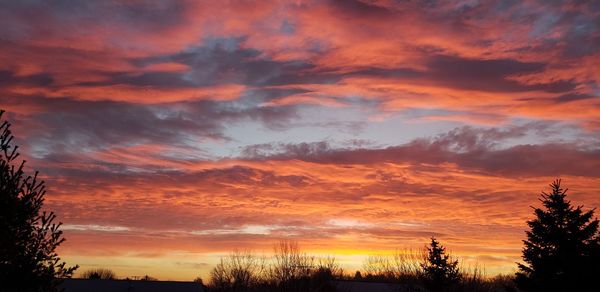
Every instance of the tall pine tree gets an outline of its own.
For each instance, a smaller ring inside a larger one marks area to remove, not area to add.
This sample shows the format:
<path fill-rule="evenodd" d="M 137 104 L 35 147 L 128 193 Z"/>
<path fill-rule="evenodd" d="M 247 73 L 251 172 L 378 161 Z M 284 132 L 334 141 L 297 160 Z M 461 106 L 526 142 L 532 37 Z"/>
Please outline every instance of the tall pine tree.
<path fill-rule="evenodd" d="M 524 291 L 599 291 L 600 259 L 600 235 L 598 231 L 599 220 L 594 218 L 594 209 L 584 212 L 581 206 L 573 207 L 569 201 L 565 199 L 567 190 L 561 188 L 561 181 L 557 180 L 550 184 L 552 191 L 549 195 L 543 191 L 541 200 L 544 208 L 535 208 L 535 219 L 528 221 L 530 230 L 526 232 L 527 238 L 524 242 L 523 255 L 524 264 L 519 264 L 519 271 L 517 275 L 517 282 Z"/>
<path fill-rule="evenodd" d="M 10 130 L 10 123 L 4 121 L 0 126 L 0 283 L 1 291 L 37 292 L 56 291 L 61 278 L 70 277 L 77 267 L 66 267 L 65 263 L 61 262 L 55 250 L 64 240 L 62 233 L 59 229 L 61 223 L 53 223 L 56 217 L 54 213 L 42 211 L 45 192 L 44 182 L 39 180 L 37 171 L 34 175 L 27 175 L 24 171 L 24 161 L 19 162 L 18 157 L 17 146 L 13 146 L 13 136 Z M 0 110 L 0 122 L 4 112 Z"/>
<path fill-rule="evenodd" d="M 424 261 L 421 265 L 422 272 L 421 277 L 428 290 L 433 292 L 444 291 L 451 291 L 460 282 L 461 274 L 458 265 L 458 260 L 451 259 L 450 255 L 446 254 L 446 249 L 437 241 L 435 237 L 432 237 L 430 244 L 426 249 L 426 257 Z"/>

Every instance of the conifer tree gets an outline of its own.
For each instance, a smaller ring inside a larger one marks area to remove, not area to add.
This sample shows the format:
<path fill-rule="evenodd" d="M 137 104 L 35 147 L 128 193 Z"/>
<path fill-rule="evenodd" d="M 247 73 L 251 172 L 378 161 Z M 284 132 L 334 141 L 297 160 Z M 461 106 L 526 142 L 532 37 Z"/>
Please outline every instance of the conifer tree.
<path fill-rule="evenodd" d="M 13 138 L 8 121 L 3 121 L 0 127 L 0 286 L 2 291 L 39 292 L 56 291 L 61 278 L 70 277 L 77 267 L 66 267 L 65 263 L 61 262 L 55 250 L 64 240 L 62 233 L 59 229 L 61 223 L 54 223 L 56 216 L 53 212 L 42 211 L 45 193 L 45 187 L 44 182 L 39 180 L 37 171 L 34 175 L 27 175 L 24 170 L 25 161 L 19 162 L 18 146 L 13 146 Z M 0 110 L 0 122 L 4 112 Z"/>
<path fill-rule="evenodd" d="M 516 280 L 521 289 L 528 291 L 597 291 L 600 272 L 600 235 L 598 231 L 599 220 L 594 218 L 594 210 L 583 211 L 581 206 L 573 207 L 566 197 L 567 189 L 561 189 L 561 180 L 556 180 L 550 186 L 553 191 L 549 194 L 542 192 L 541 199 L 544 208 L 534 208 L 535 218 L 527 222 L 530 230 L 526 232 L 527 238 L 524 242 L 523 255 L 524 264 L 519 264 L 519 270 Z"/>
<path fill-rule="evenodd" d="M 427 252 L 425 260 L 421 265 L 422 270 L 420 274 L 425 285 L 429 290 L 434 292 L 441 291 L 450 291 L 460 282 L 461 276 L 458 266 L 458 260 L 451 259 L 450 255 L 446 254 L 446 248 L 437 241 L 435 237 L 431 237 L 430 245 L 426 248 Z"/>

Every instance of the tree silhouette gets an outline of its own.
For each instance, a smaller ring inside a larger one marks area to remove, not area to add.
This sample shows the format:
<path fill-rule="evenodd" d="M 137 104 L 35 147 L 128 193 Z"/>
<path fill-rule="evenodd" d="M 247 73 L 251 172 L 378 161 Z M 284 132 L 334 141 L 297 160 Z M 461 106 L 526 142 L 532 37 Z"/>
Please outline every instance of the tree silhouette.
<path fill-rule="evenodd" d="M 43 205 L 45 192 L 44 182 L 39 180 L 37 171 L 33 176 L 25 174 L 24 169 L 25 161 L 18 162 L 18 146 L 12 146 L 13 138 L 8 121 L 4 121 L 0 126 L 0 284 L 5 291 L 56 291 L 61 278 L 70 277 L 77 267 L 66 267 L 65 263 L 61 262 L 55 250 L 64 240 L 62 233 L 59 229 L 61 223 L 53 223 L 56 217 L 53 212 L 40 211 Z M 0 110 L 0 122 L 4 112 Z"/>
<path fill-rule="evenodd" d="M 211 276 L 211 285 L 215 291 L 230 292 L 228 291 L 235 292 L 246 291 L 256 285 L 260 280 L 265 268 L 264 260 L 252 254 L 248 251 L 234 251 L 226 257 L 222 258 L 218 264 L 214 267 L 210 274 Z"/>
<path fill-rule="evenodd" d="M 461 276 L 458 266 L 458 260 L 454 260 L 446 253 L 446 249 L 432 236 L 430 244 L 426 249 L 427 253 L 425 257 L 425 261 L 421 264 L 422 272 L 421 276 L 424 284 L 431 291 L 450 291 L 454 286 L 460 282 Z"/>
<path fill-rule="evenodd" d="M 82 275 L 81 277 L 85 279 L 107 280 L 112 280 L 117 278 L 115 273 L 112 270 L 104 268 L 96 268 L 98 269 L 93 269 L 85 271 Z"/>
<path fill-rule="evenodd" d="M 158 279 L 154 277 L 147 275 L 146 275 L 142 277 L 141 276 L 140 281 L 158 281 Z"/>
<path fill-rule="evenodd" d="M 519 286 L 526 291 L 585 291 L 598 289 L 597 283 L 600 272 L 600 235 L 598 231 L 599 220 L 594 219 L 594 210 L 584 212 L 581 206 L 573 207 L 569 201 L 565 199 L 567 190 L 561 188 L 561 181 L 557 180 L 550 184 L 552 191 L 549 195 L 543 191 L 540 199 L 545 209 L 535 208 L 536 218 L 527 222 L 530 228 L 526 233 L 528 240 L 524 240 L 523 257 L 525 264 L 519 264 L 519 271 L 516 279 Z"/>

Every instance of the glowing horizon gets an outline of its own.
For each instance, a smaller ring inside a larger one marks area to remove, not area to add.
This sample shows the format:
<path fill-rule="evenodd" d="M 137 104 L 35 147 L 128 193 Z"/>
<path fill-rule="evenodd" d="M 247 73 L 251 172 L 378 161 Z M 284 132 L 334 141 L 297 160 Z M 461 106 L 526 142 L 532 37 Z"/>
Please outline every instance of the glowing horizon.
<path fill-rule="evenodd" d="M 204 278 L 219 256 L 237 249 L 268 253 L 279 239 L 296 239 L 306 252 L 336 256 L 347 270 L 359 269 L 365 256 L 423 247 L 432 234 L 467 264 L 480 263 L 490 275 L 513 272 L 520 258 L 525 229 L 540 195 L 556 177 L 562 179 L 572 203 L 590 209 L 600 206 L 600 6 L 596 3 L 528 1 L 295 1 L 228 2 L 115 0 L 94 2 L 17 1 L 0 3 L 0 108 L 6 110 L 28 169 L 39 170 L 47 183 L 46 208 L 57 212 L 67 239 L 58 252 L 70 265 L 80 264 L 79 273 L 94 267 L 112 268 L 120 277 L 149 275 L 160 279 L 191 280 L 200 275 Z"/>

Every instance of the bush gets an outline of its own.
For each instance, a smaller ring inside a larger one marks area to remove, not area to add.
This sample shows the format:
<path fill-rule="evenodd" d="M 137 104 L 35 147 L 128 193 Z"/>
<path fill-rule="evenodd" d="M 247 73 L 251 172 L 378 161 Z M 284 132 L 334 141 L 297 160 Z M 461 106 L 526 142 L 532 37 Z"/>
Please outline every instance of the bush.
<path fill-rule="evenodd" d="M 86 271 L 82 274 L 82 278 L 87 279 L 111 280 L 116 279 L 116 275 L 112 270 L 103 268 L 98 268 L 96 269 L 91 269 Z"/>
<path fill-rule="evenodd" d="M 421 270 L 420 264 L 421 265 L 423 258 L 423 254 L 420 252 L 415 252 L 411 250 L 399 251 L 391 255 L 375 255 L 367 257 L 367 258 L 363 264 L 363 269 L 365 273 L 364 279 L 370 281 L 395 282 L 407 284 L 419 284 L 419 274 Z"/>
<path fill-rule="evenodd" d="M 264 260 L 257 257 L 246 251 L 246 252 L 236 251 L 221 259 L 220 261 L 211 272 L 211 279 L 210 284 L 214 291 L 230 291 L 235 292 L 242 291 L 246 291 L 252 287 L 256 286 L 260 281 L 265 270 Z"/>
<path fill-rule="evenodd" d="M 275 248 L 273 257 L 269 259 L 254 255 L 249 252 L 234 252 L 221 259 L 211 272 L 211 278 L 209 287 L 211 291 L 228 292 L 257 291 L 314 292 L 334 292 L 335 288 L 331 281 L 342 277 L 343 271 L 333 257 L 317 258 L 301 252 L 296 242 L 288 241 L 281 241 Z"/>

